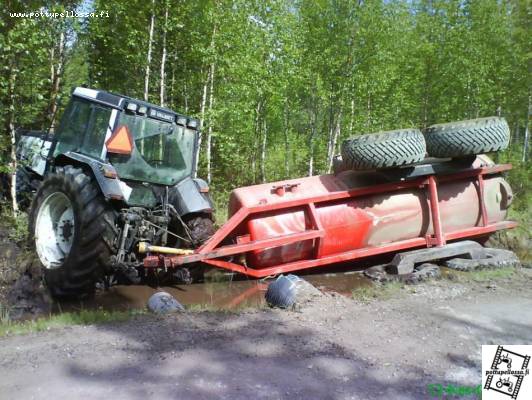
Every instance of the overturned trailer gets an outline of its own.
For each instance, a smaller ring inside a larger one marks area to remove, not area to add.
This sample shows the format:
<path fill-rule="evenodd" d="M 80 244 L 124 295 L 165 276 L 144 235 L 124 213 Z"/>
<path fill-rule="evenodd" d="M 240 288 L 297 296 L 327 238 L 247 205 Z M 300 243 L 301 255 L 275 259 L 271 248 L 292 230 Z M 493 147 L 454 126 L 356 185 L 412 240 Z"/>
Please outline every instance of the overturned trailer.
<path fill-rule="evenodd" d="M 496 165 L 487 156 L 478 156 L 472 160 L 428 159 L 414 165 L 388 169 L 369 171 L 344 170 L 337 173 L 245 187 L 234 190 L 230 196 L 228 221 L 200 248 L 187 254 L 171 254 L 175 249 L 158 248 L 154 253 L 148 244 L 141 247 L 147 254 L 143 262 L 146 268 L 174 268 L 198 262 L 257 278 L 361 259 L 366 257 L 412 249 L 438 247 L 443 249 L 446 243 L 463 239 L 473 239 L 482 243 L 494 231 L 516 227 L 516 222 L 506 220 L 507 211 L 512 201 L 513 193 L 502 173 L 512 168 L 510 164 Z M 463 250 L 445 255 L 459 255 Z M 437 252 L 433 258 L 440 258 Z"/>

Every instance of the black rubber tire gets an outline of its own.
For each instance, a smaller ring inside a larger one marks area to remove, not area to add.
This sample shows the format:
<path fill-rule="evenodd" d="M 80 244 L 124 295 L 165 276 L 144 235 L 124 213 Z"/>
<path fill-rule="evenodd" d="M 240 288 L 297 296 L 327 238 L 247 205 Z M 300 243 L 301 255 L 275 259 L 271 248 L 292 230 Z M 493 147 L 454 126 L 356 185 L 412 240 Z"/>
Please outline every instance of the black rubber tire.
<path fill-rule="evenodd" d="M 372 134 L 366 134 L 348 139 L 343 142 L 341 151 L 343 162 L 347 168 L 358 170 L 363 170 L 396 167 L 410 164 L 424 160 L 426 152 L 425 140 L 422 133 L 416 129 L 403 129 L 401 130 L 389 131 Z"/>
<path fill-rule="evenodd" d="M 445 262 L 445 266 L 451 269 L 459 271 L 471 271 L 485 269 L 507 268 L 512 267 L 517 268 L 521 267 L 521 262 L 514 252 L 508 250 L 491 248 L 484 248 L 487 258 L 477 259 L 472 259 L 454 258 Z"/>
<path fill-rule="evenodd" d="M 434 125 L 424 130 L 425 139 L 429 156 L 443 158 L 456 158 L 498 151 L 506 149 L 509 143 L 510 135 L 509 126 L 504 118 L 496 117 L 487 117 L 478 119 L 468 120 Z"/>
<path fill-rule="evenodd" d="M 388 273 L 388 265 L 379 265 L 365 269 L 363 274 L 374 281 L 382 283 L 393 282 L 401 282 L 407 284 L 415 284 L 432 279 L 441 277 L 441 272 L 439 266 L 429 263 L 425 263 L 414 267 L 414 271 L 406 274 L 392 274 Z"/>
<path fill-rule="evenodd" d="M 189 234 L 192 240 L 192 247 L 196 248 L 200 246 L 204 243 L 214 234 L 216 230 L 211 215 L 207 214 L 198 214 L 185 219 L 185 222 L 189 230 Z"/>
<path fill-rule="evenodd" d="M 280 276 L 274 281 L 269 284 L 265 296 L 265 300 L 270 307 L 276 307 L 285 309 L 288 308 L 293 307 L 296 302 L 298 291 L 298 283 L 301 282 L 301 278 L 291 274 L 286 276 L 282 275 Z"/>
<path fill-rule="evenodd" d="M 108 270 L 110 257 L 114 252 L 114 244 L 118 231 L 115 224 L 117 213 L 104 198 L 93 178 L 81 169 L 71 166 L 59 167 L 45 179 L 35 196 L 30 210 L 29 225 L 30 238 L 34 249 L 35 245 L 34 235 L 37 213 L 44 200 L 53 193 L 62 192 L 69 198 L 72 204 L 74 216 L 74 235 L 73 242 L 70 252 L 59 267 L 52 269 L 48 269 L 43 266 L 43 272 L 45 283 L 54 297 L 83 297 L 93 293 L 96 281 L 102 277 Z"/>
<path fill-rule="evenodd" d="M 31 200 L 35 190 L 30 174 L 24 168 L 18 167 L 16 175 L 16 185 L 17 201 L 20 209 L 25 210 L 29 208 L 31 204 Z"/>

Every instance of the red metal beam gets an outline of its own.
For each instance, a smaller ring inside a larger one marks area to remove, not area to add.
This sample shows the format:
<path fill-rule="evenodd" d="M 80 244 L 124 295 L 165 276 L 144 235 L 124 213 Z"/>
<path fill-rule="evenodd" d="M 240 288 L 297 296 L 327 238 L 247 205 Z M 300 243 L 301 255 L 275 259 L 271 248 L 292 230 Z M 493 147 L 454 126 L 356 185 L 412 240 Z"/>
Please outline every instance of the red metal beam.
<path fill-rule="evenodd" d="M 323 230 L 308 230 L 308 231 L 275 237 L 238 244 L 222 246 L 222 247 L 206 252 L 200 252 L 184 256 L 173 257 L 173 261 L 176 265 L 202 261 L 209 259 L 223 257 L 238 254 L 242 254 L 250 251 L 275 247 L 277 247 L 297 242 L 323 237 L 325 233 Z"/>
<path fill-rule="evenodd" d="M 431 216 L 436 246 L 440 247 L 446 244 L 445 235 L 443 232 L 442 227 L 439 206 L 439 201 L 437 189 L 437 184 L 435 176 L 430 176 L 428 179 L 429 197 Z"/>
<path fill-rule="evenodd" d="M 502 221 L 486 226 L 469 228 L 446 234 L 447 239 L 450 240 L 462 239 L 464 238 L 481 236 L 497 231 L 497 230 L 510 229 L 517 227 L 518 223 L 511 221 Z"/>
<path fill-rule="evenodd" d="M 216 260 L 212 259 L 203 261 L 212 266 L 244 274 L 251 277 L 257 278 L 300 270 L 313 268 L 335 263 L 343 262 L 367 257 L 392 252 L 420 247 L 424 247 L 427 244 L 424 238 L 419 237 L 379 246 L 363 248 L 350 251 L 317 259 L 303 260 L 262 269 L 254 269 L 238 264 L 222 260 Z M 502 229 L 508 229 L 516 227 L 517 223 L 510 221 L 504 221 L 484 227 L 478 227 L 446 234 L 449 240 L 454 240 L 469 237 L 481 236 Z"/>
<path fill-rule="evenodd" d="M 241 207 L 220 229 L 218 229 L 213 236 L 198 249 L 198 253 L 206 253 L 211 251 L 237 227 L 249 214 L 249 209 L 245 207 Z"/>
<path fill-rule="evenodd" d="M 316 210 L 314 203 L 309 203 L 308 206 L 309 216 L 314 229 L 316 229 L 322 231 L 324 230 Z M 321 238 L 316 239 L 315 248 L 315 258 L 320 258 L 321 256 L 322 248 L 322 244 L 323 242 Z"/>
<path fill-rule="evenodd" d="M 487 212 L 484 195 L 484 179 L 481 173 L 478 177 L 479 200 L 479 203 L 481 214 L 483 226 L 487 226 L 488 224 L 488 219 Z"/>

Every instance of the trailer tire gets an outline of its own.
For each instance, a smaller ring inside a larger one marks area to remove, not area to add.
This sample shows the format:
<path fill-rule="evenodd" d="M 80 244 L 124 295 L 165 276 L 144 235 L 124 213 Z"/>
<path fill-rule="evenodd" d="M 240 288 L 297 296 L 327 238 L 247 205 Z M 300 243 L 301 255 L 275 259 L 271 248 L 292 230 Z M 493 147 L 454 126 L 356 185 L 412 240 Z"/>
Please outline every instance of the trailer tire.
<path fill-rule="evenodd" d="M 504 118 L 496 117 L 489 117 L 477 119 L 469 120 L 433 125 L 424 130 L 425 139 L 429 156 L 443 158 L 458 158 L 485 153 L 498 151 L 506 149 L 509 143 L 510 133 L 508 124 Z"/>
<path fill-rule="evenodd" d="M 388 273 L 388 265 L 380 265 L 368 268 L 364 271 L 364 275 L 376 282 L 384 283 L 393 282 L 401 282 L 407 284 L 416 284 L 431 279 L 439 278 L 441 275 L 441 271 L 438 265 L 428 263 L 424 263 L 414 267 L 414 271 L 406 274 L 392 274 Z"/>
<path fill-rule="evenodd" d="M 348 139 L 343 142 L 341 152 L 343 161 L 346 167 L 357 170 L 363 170 L 385 168 L 393 167 L 415 163 L 424 159 L 426 152 L 425 140 L 423 134 L 417 129 L 403 129 L 401 130 L 389 131 L 372 134 L 366 134 Z"/>
<path fill-rule="evenodd" d="M 32 180 L 30 174 L 24 168 L 18 167 L 16 174 L 16 188 L 17 200 L 19 208 L 23 210 L 27 210 L 31 204 L 31 199 L 35 191 L 36 181 Z"/>
<path fill-rule="evenodd" d="M 78 168 L 69 165 L 60 167 L 46 178 L 35 195 L 30 211 L 29 222 L 30 239 L 42 265 L 45 283 L 54 297 L 82 297 L 93 293 L 97 280 L 103 277 L 107 271 L 111 254 L 114 252 L 114 242 L 118 233 L 115 223 L 116 213 L 109 203 L 105 200 L 93 178 Z"/>
<path fill-rule="evenodd" d="M 491 248 L 484 248 L 487 257 L 478 259 L 472 259 L 454 258 L 445 262 L 445 266 L 451 269 L 459 271 L 471 271 L 490 268 L 494 269 L 497 268 L 506 268 L 513 267 L 518 268 L 521 266 L 521 262 L 514 252 L 508 250 Z"/>

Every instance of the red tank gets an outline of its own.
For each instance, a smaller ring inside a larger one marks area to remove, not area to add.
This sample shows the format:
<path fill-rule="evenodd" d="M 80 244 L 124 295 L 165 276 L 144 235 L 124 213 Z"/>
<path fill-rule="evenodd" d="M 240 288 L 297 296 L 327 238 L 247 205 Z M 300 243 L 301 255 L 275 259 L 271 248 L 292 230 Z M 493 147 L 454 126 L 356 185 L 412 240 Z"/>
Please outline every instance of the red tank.
<path fill-rule="evenodd" d="M 247 264 L 253 268 L 263 268 L 311 258 L 316 254 L 316 241 L 320 240 L 320 258 L 361 248 L 379 246 L 385 244 L 434 234 L 430 208 L 429 195 L 425 187 L 410 187 L 405 189 L 367 195 L 320 202 L 315 204 L 316 216 L 325 234 L 319 239 L 312 239 L 270 248 L 247 252 Z M 439 182 L 437 189 L 442 232 L 446 235 L 467 229 L 504 221 L 512 196 L 510 186 L 499 174 L 486 176 L 483 180 L 484 218 L 480 198 L 480 190 L 476 176 Z M 387 171 L 377 172 L 344 171 L 336 175 L 323 175 L 239 188 L 230 193 L 229 217 L 243 207 L 251 208 L 261 205 L 289 204 L 292 200 L 303 200 L 307 203 L 332 193 L 390 183 L 390 175 Z M 292 208 L 284 208 L 249 218 L 240 234 L 249 235 L 249 240 L 254 241 L 309 231 L 314 224 L 304 206 L 296 206 Z M 472 166 L 477 168 L 494 165 L 486 156 L 479 156 Z"/>

